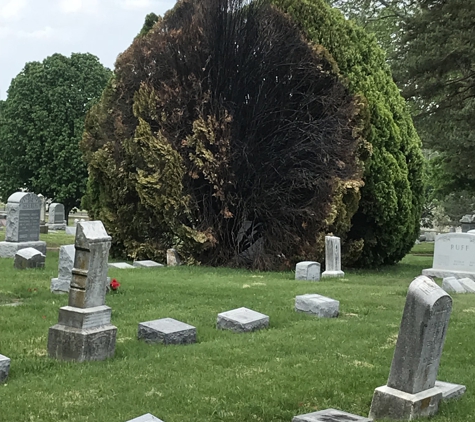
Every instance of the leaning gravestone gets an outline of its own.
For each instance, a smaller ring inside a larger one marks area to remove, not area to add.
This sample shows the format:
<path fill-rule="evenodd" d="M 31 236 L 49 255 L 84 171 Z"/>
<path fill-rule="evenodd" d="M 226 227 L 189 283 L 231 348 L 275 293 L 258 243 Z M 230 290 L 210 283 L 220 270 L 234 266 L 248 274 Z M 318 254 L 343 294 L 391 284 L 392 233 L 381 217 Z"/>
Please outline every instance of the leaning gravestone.
<path fill-rule="evenodd" d="M 9 358 L 5 356 L 0 354 L 0 384 L 5 382 L 8 376 L 10 367 L 10 360 Z"/>
<path fill-rule="evenodd" d="M 340 238 L 335 236 L 325 236 L 325 270 L 322 274 L 322 278 L 329 277 L 327 278 L 343 277 L 344 273 L 341 269 L 341 251 Z"/>
<path fill-rule="evenodd" d="M 88 360 L 102 360 L 114 356 L 117 328 L 110 323 L 111 317 L 111 308 L 105 305 L 105 301 L 107 278 L 107 264 L 109 251 L 111 244 L 111 238 L 107 234 L 102 222 L 98 221 L 78 223 L 75 244 L 75 257 L 69 294 L 69 305 L 59 309 L 59 323 L 49 328 L 48 351 L 50 356 L 56 359 L 82 362 Z"/>
<path fill-rule="evenodd" d="M 435 241 L 433 263 L 432 268 L 422 270 L 423 275 L 442 278 L 453 276 L 457 278 L 468 277 L 475 280 L 475 234 L 471 233 L 448 233 L 437 236 Z"/>
<path fill-rule="evenodd" d="M 445 277 L 443 280 L 442 285 L 442 289 L 446 291 L 448 293 L 466 293 L 466 291 L 462 284 L 454 277 Z"/>
<path fill-rule="evenodd" d="M 437 411 L 443 392 L 435 386 L 440 361 L 452 307 L 452 298 L 427 276 L 419 276 L 411 283 L 409 287 L 391 368 L 387 385 L 376 388 L 372 402 L 369 417 L 375 420 L 385 419 L 407 420 L 434 415 Z"/>
<path fill-rule="evenodd" d="M 318 281 L 320 280 L 320 263 L 313 261 L 303 261 L 296 264 L 295 273 L 295 280 L 299 280 Z"/>
<path fill-rule="evenodd" d="M 58 278 L 52 278 L 50 288 L 51 292 L 60 294 L 63 293 L 68 293 L 70 288 L 70 284 L 72 277 L 72 272 L 74 265 L 75 249 L 75 245 L 74 244 L 70 245 L 64 245 L 60 247 L 59 255 L 58 268 Z"/>
<path fill-rule="evenodd" d="M 51 203 L 49 207 L 48 218 L 48 223 L 47 225 L 50 230 L 66 230 L 65 213 L 63 204 L 57 203 Z"/>
<path fill-rule="evenodd" d="M 46 242 L 39 241 L 40 223 L 41 201 L 36 194 L 26 192 L 17 192 L 8 197 L 7 208 L 7 215 L 5 241 L 0 242 L 0 257 L 5 258 L 12 258 L 18 250 L 30 247 L 35 248 L 46 256 Z"/>

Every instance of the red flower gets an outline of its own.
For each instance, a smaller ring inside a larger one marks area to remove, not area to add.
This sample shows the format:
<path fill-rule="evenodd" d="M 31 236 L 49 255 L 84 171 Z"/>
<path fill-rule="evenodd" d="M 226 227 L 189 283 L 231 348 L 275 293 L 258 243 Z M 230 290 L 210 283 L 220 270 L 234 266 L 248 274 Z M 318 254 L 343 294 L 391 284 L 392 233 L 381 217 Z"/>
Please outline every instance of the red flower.
<path fill-rule="evenodd" d="M 120 283 L 115 279 L 112 279 L 111 283 L 110 281 L 110 286 L 111 290 L 116 290 L 120 287 Z"/>

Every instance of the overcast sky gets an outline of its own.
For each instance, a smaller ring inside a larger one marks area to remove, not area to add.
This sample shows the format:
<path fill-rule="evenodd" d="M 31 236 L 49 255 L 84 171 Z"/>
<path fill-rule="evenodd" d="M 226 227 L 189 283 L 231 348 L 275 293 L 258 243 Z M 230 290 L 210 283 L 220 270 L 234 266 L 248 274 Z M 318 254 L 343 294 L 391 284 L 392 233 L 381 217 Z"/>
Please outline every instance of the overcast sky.
<path fill-rule="evenodd" d="M 148 13 L 153 12 L 160 16 L 175 5 L 176 0 L 0 0 L 0 99 L 5 99 L 10 82 L 22 69 L 28 61 L 41 61 L 56 52 L 69 56 L 73 53 L 91 53 L 97 56 L 103 65 L 112 69 L 117 55 L 126 49 L 140 30 Z"/>

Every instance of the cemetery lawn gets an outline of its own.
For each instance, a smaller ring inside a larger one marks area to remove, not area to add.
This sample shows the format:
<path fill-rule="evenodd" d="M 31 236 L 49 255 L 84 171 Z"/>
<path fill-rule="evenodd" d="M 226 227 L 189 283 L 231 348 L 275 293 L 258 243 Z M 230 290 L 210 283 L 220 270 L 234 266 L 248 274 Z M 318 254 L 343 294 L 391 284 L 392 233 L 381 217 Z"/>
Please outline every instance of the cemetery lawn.
<path fill-rule="evenodd" d="M 265 273 L 198 267 L 181 267 L 108 271 L 121 283 L 120 290 L 107 295 L 106 302 L 112 309 L 112 323 L 118 327 L 115 358 L 103 362 L 69 363 L 50 359 L 46 352 L 48 328 L 57 323 L 59 306 L 67 305 L 68 296 L 49 293 L 50 279 L 57 276 L 58 250 L 48 250 L 45 270 L 13 270 L 13 259 L 0 259 L 0 305 L 14 304 L 19 306 L 0 306 L 0 353 L 11 358 L 10 375 L 6 384 L 0 386 L 0 422 L 34 421 L 64 421 L 123 422 L 148 412 L 167 422 L 290 422 L 293 416 L 332 407 L 364 416 L 368 414 L 374 389 L 387 381 L 408 285 L 423 269 L 431 266 L 432 258 L 410 254 L 398 265 L 370 271 L 347 270 L 344 278 L 317 282 L 295 281 L 293 272 Z M 443 403 L 435 420 L 439 422 L 463 422 L 475 420 L 475 392 L 474 338 L 475 294 L 454 295 L 453 311 L 437 379 L 467 385 L 467 392 L 460 400 Z M 138 323 L 169 316 L 197 327 L 198 343 L 185 346 L 150 345 L 136 340 Z M 270 316 L 270 329 L 242 334 L 215 330 L 217 313 L 244 306 Z M 320 319 L 294 311 L 294 296 L 306 293 L 317 293 L 340 300 L 340 317 L 335 319 Z M 49 244 L 59 245 L 62 240 L 56 233 L 45 236 Z"/>

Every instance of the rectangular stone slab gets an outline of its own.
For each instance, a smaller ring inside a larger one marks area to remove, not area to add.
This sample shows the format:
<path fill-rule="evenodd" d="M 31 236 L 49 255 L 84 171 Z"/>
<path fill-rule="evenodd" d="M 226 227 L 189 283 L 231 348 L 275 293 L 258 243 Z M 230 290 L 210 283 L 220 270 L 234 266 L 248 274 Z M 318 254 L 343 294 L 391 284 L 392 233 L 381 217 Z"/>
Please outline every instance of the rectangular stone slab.
<path fill-rule="evenodd" d="M 475 293 L 475 282 L 469 278 L 467 277 L 457 280 L 459 281 L 459 282 L 463 287 L 467 293 Z"/>
<path fill-rule="evenodd" d="M 295 416 L 292 420 L 292 422 L 371 422 L 371 419 L 334 409 L 327 409 L 307 414 Z"/>
<path fill-rule="evenodd" d="M 464 394 L 466 390 L 466 386 L 462 385 L 456 384 L 440 381 L 436 381 L 435 387 L 439 388 L 442 392 L 442 400 L 446 401 L 460 398 Z"/>
<path fill-rule="evenodd" d="M 109 263 L 108 266 L 109 268 L 124 269 L 135 269 L 136 267 L 124 262 L 120 262 L 116 263 Z"/>
<path fill-rule="evenodd" d="M 217 319 L 217 329 L 227 329 L 236 332 L 248 332 L 268 327 L 269 323 L 269 317 L 263 314 L 244 307 L 243 307 L 218 314 Z"/>
<path fill-rule="evenodd" d="M 315 315 L 322 318 L 333 318 L 339 316 L 339 301 L 321 295 L 315 294 L 308 294 L 304 295 L 300 295 L 296 296 L 295 301 L 295 310 Z"/>
<path fill-rule="evenodd" d="M 465 289 L 459 281 L 454 277 L 445 277 L 443 280 L 442 285 L 442 289 L 443 289 L 448 293 L 466 293 Z"/>
<path fill-rule="evenodd" d="M 138 330 L 138 339 L 142 339 L 148 343 L 179 344 L 188 344 L 196 342 L 196 328 L 193 326 L 171 318 L 164 318 L 151 321 L 139 323 Z"/>
<path fill-rule="evenodd" d="M 59 318 L 58 323 L 62 325 L 83 329 L 88 329 L 103 326 L 110 324 L 111 318 L 111 308 L 105 305 L 85 309 L 68 306 L 61 307 L 59 313 Z"/>
<path fill-rule="evenodd" d="M 164 265 L 156 262 L 152 260 L 144 260 L 140 261 L 134 261 L 133 264 L 134 267 L 141 268 L 160 267 L 164 267 Z"/>

